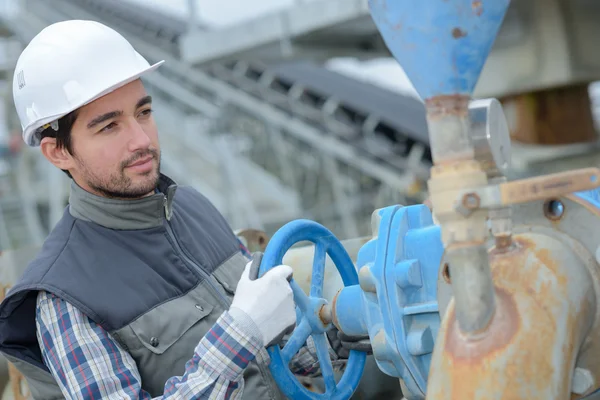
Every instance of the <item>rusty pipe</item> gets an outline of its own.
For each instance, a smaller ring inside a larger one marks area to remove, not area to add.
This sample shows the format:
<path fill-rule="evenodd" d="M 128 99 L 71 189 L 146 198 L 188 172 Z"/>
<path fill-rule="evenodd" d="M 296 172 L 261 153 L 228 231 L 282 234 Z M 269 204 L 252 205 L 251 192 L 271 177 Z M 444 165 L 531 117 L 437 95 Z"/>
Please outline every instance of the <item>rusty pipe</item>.
<path fill-rule="evenodd" d="M 511 249 L 490 250 L 490 263 L 496 297 L 496 310 L 486 330 L 478 336 L 464 335 L 458 327 L 456 299 L 451 301 L 443 318 L 432 358 L 427 391 L 427 399 L 478 400 L 506 399 L 517 400 L 534 399 L 555 400 L 571 398 L 572 378 L 578 353 L 595 320 L 597 300 L 589 268 L 593 268 L 556 234 L 550 232 L 545 234 L 537 233 L 526 233 L 515 235 Z"/>
<path fill-rule="evenodd" d="M 475 159 L 475 150 L 470 138 L 469 131 L 469 109 L 468 109 L 470 98 L 467 96 L 456 95 L 452 96 L 439 96 L 427 99 L 425 103 L 426 107 L 431 151 L 434 163 L 438 165 L 459 160 L 471 160 Z"/>
<path fill-rule="evenodd" d="M 493 315 L 495 307 L 495 300 L 493 284 L 490 269 L 488 265 L 488 257 L 487 248 L 483 245 L 477 246 L 454 247 L 447 250 L 446 260 L 449 264 L 452 281 L 457 321 L 462 332 L 470 334 L 476 334 L 487 327 Z"/>
<path fill-rule="evenodd" d="M 488 258 L 485 246 L 487 235 L 487 210 L 477 210 L 467 215 L 460 214 L 455 202 L 461 189 L 482 186 L 488 184 L 488 177 L 485 169 L 475 157 L 475 150 L 469 132 L 469 97 L 460 95 L 435 97 L 426 101 L 428 127 L 434 163 L 429 184 L 431 202 L 441 229 L 442 237 L 453 278 L 452 282 L 460 328 L 467 334 L 477 333 L 485 328 L 493 315 L 495 303 Z"/>

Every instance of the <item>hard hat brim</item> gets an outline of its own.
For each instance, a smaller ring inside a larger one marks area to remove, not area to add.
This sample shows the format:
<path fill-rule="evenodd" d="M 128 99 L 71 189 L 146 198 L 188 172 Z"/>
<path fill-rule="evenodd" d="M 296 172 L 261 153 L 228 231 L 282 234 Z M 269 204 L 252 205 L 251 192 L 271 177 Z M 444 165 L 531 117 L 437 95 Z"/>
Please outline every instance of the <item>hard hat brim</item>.
<path fill-rule="evenodd" d="M 23 138 L 27 145 L 33 147 L 40 146 L 42 129 L 39 129 L 47 124 L 59 119 L 73 111 L 78 109 L 138 79 L 143 75 L 156 69 L 166 61 L 162 60 L 143 69 L 96 94 L 84 102 L 74 105 L 64 112 L 60 114 L 54 115 L 38 120 L 23 129 Z"/>

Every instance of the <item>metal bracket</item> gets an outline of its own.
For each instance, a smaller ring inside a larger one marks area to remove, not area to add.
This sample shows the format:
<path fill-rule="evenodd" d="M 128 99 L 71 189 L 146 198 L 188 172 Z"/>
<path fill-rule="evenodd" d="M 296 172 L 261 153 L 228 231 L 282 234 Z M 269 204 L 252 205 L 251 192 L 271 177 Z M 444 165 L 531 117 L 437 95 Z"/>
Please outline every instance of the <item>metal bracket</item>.
<path fill-rule="evenodd" d="M 596 189 L 600 186 L 600 168 L 585 168 L 582 169 L 558 173 L 504 183 L 497 185 L 491 185 L 460 191 L 455 202 L 455 210 L 466 217 L 478 209 L 491 209 L 505 207 L 516 204 L 524 203 L 562 196 L 571 193 Z"/>

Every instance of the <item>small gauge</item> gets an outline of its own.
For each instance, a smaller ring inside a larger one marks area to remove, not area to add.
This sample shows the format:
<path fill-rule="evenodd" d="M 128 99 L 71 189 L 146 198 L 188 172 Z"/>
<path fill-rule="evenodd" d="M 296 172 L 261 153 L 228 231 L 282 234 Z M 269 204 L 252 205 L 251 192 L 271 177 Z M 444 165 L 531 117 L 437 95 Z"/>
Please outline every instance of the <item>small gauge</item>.
<path fill-rule="evenodd" d="M 475 158 L 482 163 L 486 172 L 490 178 L 504 175 L 510 167 L 511 161 L 511 144 L 509 128 L 502 107 L 498 99 L 488 99 L 474 100 L 469 105 L 469 110 L 470 124 L 469 135 L 475 151 Z"/>

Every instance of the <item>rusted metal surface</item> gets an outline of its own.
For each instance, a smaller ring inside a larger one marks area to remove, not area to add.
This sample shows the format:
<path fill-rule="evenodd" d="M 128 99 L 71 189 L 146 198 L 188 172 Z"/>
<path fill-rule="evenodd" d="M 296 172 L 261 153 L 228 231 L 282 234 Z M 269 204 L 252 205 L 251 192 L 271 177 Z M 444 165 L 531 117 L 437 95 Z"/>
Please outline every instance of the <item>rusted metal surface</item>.
<path fill-rule="evenodd" d="M 484 8 L 483 7 L 482 1 L 478 0 L 472 2 L 472 8 L 475 13 L 477 16 L 481 16 L 483 12 Z"/>
<path fill-rule="evenodd" d="M 451 273 L 449 263 L 445 262 L 443 266 L 442 273 L 443 278 L 446 283 L 451 284 Z"/>
<path fill-rule="evenodd" d="M 331 308 L 326 304 L 325 304 L 320 307 L 318 314 L 319 319 L 325 326 L 329 325 L 332 321 L 332 315 Z"/>
<path fill-rule="evenodd" d="M 458 95 L 452 95 L 450 96 L 438 96 L 426 100 L 427 119 L 433 160 L 436 165 L 455 162 L 462 160 L 470 160 L 474 159 L 474 149 L 469 138 L 468 125 L 468 120 L 469 112 L 468 107 L 470 99 L 468 96 Z"/>
<path fill-rule="evenodd" d="M 235 235 L 239 237 L 250 252 L 264 252 L 268 243 L 269 239 L 268 235 L 263 231 L 255 229 L 243 229 L 235 231 Z"/>
<path fill-rule="evenodd" d="M 455 27 L 452 31 L 452 37 L 455 39 L 459 39 L 467 36 L 468 34 L 467 32 L 458 27 Z"/>
<path fill-rule="evenodd" d="M 340 328 L 340 324 L 336 316 L 336 311 L 335 313 L 338 298 L 342 289 L 340 289 L 335 294 L 331 303 L 332 314 L 332 318 L 331 319 L 334 326 L 339 330 Z"/>
<path fill-rule="evenodd" d="M 558 240 L 573 251 L 586 266 L 596 293 L 600 293 L 600 269 L 595 256 L 600 243 L 600 208 L 580 197 L 575 195 L 568 195 L 559 198 L 565 207 L 565 215 L 559 220 L 550 220 L 545 215 L 545 201 L 539 201 L 517 205 L 512 208 L 515 224 L 513 234 L 532 232 L 549 236 Z M 600 307 L 596 307 L 596 313 L 592 316 L 593 326 L 581 347 L 577 359 L 577 367 L 586 369 L 593 378 L 594 385 L 585 393 L 589 394 L 600 387 L 600 358 L 596 355 L 600 354 Z M 453 293 L 452 286 L 443 278 L 443 263 L 447 260 L 443 259 L 440 268 L 438 280 L 438 303 L 441 317 L 446 314 Z M 503 253 L 511 249 L 494 248 L 494 241 L 490 241 L 488 245 L 492 253 Z M 572 399 L 579 399 L 583 396 L 573 394 Z"/>
<path fill-rule="evenodd" d="M 495 241 L 495 250 L 499 252 L 502 251 L 508 251 L 513 243 L 512 240 L 512 235 L 510 234 L 505 234 L 501 235 L 497 235 L 494 237 Z"/>
<path fill-rule="evenodd" d="M 480 205 L 481 200 L 479 196 L 475 193 L 467 193 L 463 198 L 462 203 L 465 208 L 471 210 L 477 209 Z"/>
<path fill-rule="evenodd" d="M 488 266 L 488 255 L 485 243 L 477 244 L 473 243 L 462 246 L 452 246 L 447 249 L 446 258 L 452 269 L 452 282 L 456 307 L 456 317 L 461 330 L 464 334 L 475 334 L 487 327 L 494 313 L 495 305 L 495 299 L 491 274 Z"/>
<path fill-rule="evenodd" d="M 476 336 L 464 336 L 458 327 L 454 301 L 450 302 L 443 319 L 432 361 L 427 396 L 431 399 L 486 399 L 535 399 L 554 400 L 570 398 L 572 373 L 581 346 L 595 321 L 597 309 L 594 285 L 588 265 L 578 256 L 574 247 L 548 235 L 530 232 L 514 235 L 514 249 L 503 252 L 491 252 L 490 261 L 496 296 L 496 310 L 488 328 Z"/>

